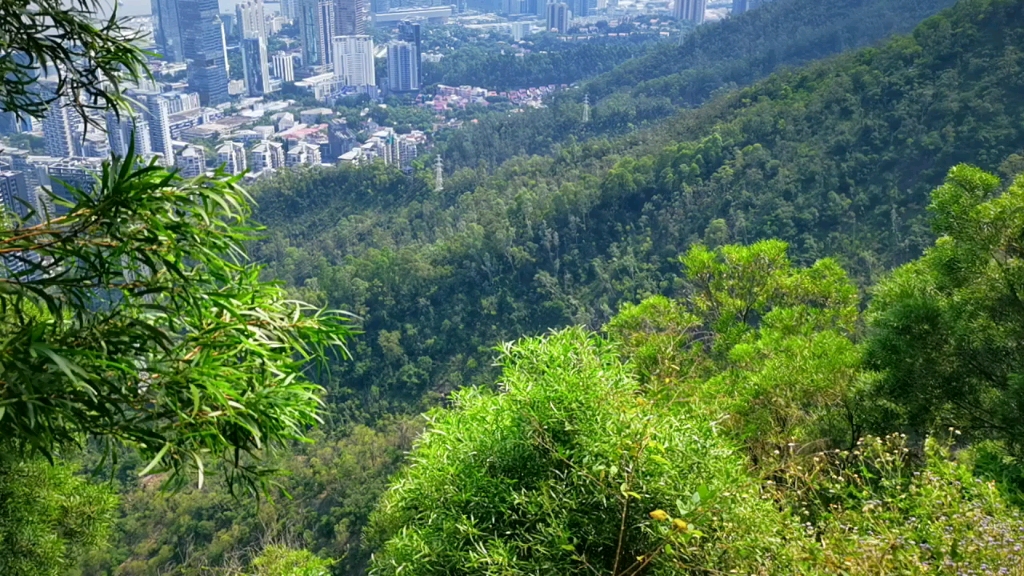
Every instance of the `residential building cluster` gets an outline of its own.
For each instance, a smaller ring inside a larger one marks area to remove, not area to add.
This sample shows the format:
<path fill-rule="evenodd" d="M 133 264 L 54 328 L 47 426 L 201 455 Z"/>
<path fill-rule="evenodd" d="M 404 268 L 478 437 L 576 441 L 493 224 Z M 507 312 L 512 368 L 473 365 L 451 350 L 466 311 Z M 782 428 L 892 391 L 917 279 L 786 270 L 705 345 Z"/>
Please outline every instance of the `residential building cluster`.
<path fill-rule="evenodd" d="M 342 154 L 339 158 L 341 164 L 358 165 L 374 161 L 378 159 L 389 165 L 395 165 L 405 169 L 409 168 L 411 164 L 427 141 L 426 135 L 419 131 L 413 131 L 408 134 L 397 134 L 392 128 L 382 128 L 374 133 L 366 142 L 352 147 L 349 151 Z"/>
<path fill-rule="evenodd" d="M 557 91 L 569 88 L 566 84 L 558 85 L 549 85 L 509 91 L 494 91 L 479 87 L 467 86 L 456 86 L 439 85 L 436 94 L 431 98 L 421 100 L 419 105 L 430 109 L 439 114 L 453 110 L 462 110 L 473 103 L 487 107 L 490 103 L 487 98 L 501 98 L 506 99 L 520 107 L 542 107 L 544 98 Z"/>

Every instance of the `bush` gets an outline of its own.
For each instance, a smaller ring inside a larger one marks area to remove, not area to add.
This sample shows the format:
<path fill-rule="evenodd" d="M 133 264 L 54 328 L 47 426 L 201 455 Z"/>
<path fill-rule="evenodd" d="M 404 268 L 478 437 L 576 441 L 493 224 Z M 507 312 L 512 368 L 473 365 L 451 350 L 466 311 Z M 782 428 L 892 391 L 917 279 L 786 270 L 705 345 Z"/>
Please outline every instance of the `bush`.
<path fill-rule="evenodd" d="M 706 419 L 688 417 L 676 404 L 653 403 L 644 397 L 630 367 L 620 362 L 611 345 L 579 328 L 507 346 L 502 361 L 504 372 L 500 394 L 472 388 L 455 393 L 452 408 L 431 413 L 431 425 L 412 452 L 410 466 L 395 481 L 372 519 L 372 532 L 381 547 L 373 560 L 373 575 L 542 574 L 665 574 L 704 569 L 753 573 L 786 565 L 786 557 L 777 551 L 792 523 L 763 498 L 746 472 L 744 460 Z"/>

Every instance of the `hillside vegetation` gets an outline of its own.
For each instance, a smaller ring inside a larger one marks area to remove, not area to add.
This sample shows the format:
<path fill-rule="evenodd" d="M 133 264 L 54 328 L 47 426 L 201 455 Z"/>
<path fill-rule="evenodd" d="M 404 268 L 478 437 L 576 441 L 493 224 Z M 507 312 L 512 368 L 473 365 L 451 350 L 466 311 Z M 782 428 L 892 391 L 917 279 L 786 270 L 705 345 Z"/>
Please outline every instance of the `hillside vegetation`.
<path fill-rule="evenodd" d="M 349 343 L 353 359 L 316 376 L 326 389 L 325 430 L 274 463 L 292 474 L 280 482 L 295 499 L 238 505 L 216 481 L 202 491 L 158 494 L 127 479 L 137 461 L 123 461 L 114 476 L 131 487 L 114 547 L 87 560 L 85 573 L 133 575 L 241 570 L 259 549 L 283 543 L 336 559 L 334 574 L 693 574 L 722 569 L 765 574 L 1020 573 L 1020 445 L 1019 287 L 1022 181 L 1009 185 L 1024 166 L 1024 1 L 963 0 L 901 37 L 796 69 L 774 70 L 885 35 L 946 3 L 844 1 L 807 4 L 807 21 L 783 28 L 790 1 L 701 31 L 751 35 L 747 57 L 734 70 L 720 48 L 708 90 L 686 91 L 698 74 L 671 66 L 642 79 L 632 63 L 598 81 L 609 88 L 592 125 L 580 131 L 577 103 L 557 102 L 526 130 L 494 119 L 452 137 L 442 150 L 457 168 L 436 192 L 427 173 L 407 175 L 379 164 L 287 172 L 254 186 L 256 217 L 268 230 L 250 254 L 305 301 L 358 314 L 362 333 Z M 650 93 L 664 92 L 657 117 L 674 117 L 621 137 L 608 136 L 629 124 L 600 118 L 628 88 L 638 104 Z M 776 49 L 772 66 L 749 55 L 766 51 L 768 21 L 791 50 Z M 773 73 L 750 87 L 719 93 L 695 110 L 715 89 Z M 809 55 L 799 50 L 814 38 L 842 38 Z M 414 415 L 443 404 L 425 420 Z"/>
<path fill-rule="evenodd" d="M 623 133 L 672 115 L 679 109 L 700 106 L 716 91 L 745 86 L 783 68 L 796 66 L 846 51 L 879 43 L 895 34 L 908 33 L 924 19 L 953 4 L 953 0 L 776 0 L 748 13 L 699 27 L 679 44 L 665 43 L 652 46 L 645 54 L 629 60 L 602 75 L 582 83 L 578 89 L 556 99 L 547 108 L 509 116 L 495 115 L 483 118 L 479 125 L 453 134 L 443 149 L 448 166 L 475 167 L 480 162 L 496 165 L 518 154 L 549 154 L 552 145 L 573 138 L 582 139 Z M 589 94 L 594 107 L 591 124 L 581 125 L 583 94 Z"/>

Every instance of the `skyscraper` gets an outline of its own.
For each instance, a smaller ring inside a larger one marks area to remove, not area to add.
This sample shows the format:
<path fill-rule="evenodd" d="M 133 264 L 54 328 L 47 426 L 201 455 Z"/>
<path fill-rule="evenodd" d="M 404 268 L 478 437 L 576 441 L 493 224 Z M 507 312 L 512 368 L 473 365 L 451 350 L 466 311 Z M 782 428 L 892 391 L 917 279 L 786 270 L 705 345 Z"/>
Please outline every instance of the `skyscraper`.
<path fill-rule="evenodd" d="M 298 8 L 298 0 L 282 0 L 280 4 L 280 9 L 281 15 L 293 21 L 298 18 L 299 11 Z"/>
<path fill-rule="evenodd" d="M 409 42 L 401 41 L 388 43 L 387 61 L 388 79 L 388 88 L 394 92 L 403 92 L 418 91 L 420 87 L 420 63 L 416 60 L 417 53 L 415 45 Z"/>
<path fill-rule="evenodd" d="M 327 66 L 333 64 L 333 52 L 332 45 L 333 39 L 336 34 L 335 3 L 331 0 L 319 0 L 317 7 L 317 38 L 318 52 L 320 56 L 319 64 Z"/>
<path fill-rule="evenodd" d="M 148 118 L 150 129 L 150 138 L 153 151 L 163 155 L 164 165 L 173 167 L 174 161 L 174 154 L 170 126 L 169 111 L 170 103 L 158 93 L 151 93 L 146 96 L 146 104 L 148 112 Z"/>
<path fill-rule="evenodd" d="M 241 43 L 243 67 L 248 96 L 261 96 L 268 91 L 270 82 L 269 77 L 269 68 L 265 40 L 260 37 L 244 38 Z"/>
<path fill-rule="evenodd" d="M 318 8 L 319 0 L 296 0 L 298 9 L 298 23 L 300 42 L 302 50 L 302 66 L 308 67 L 320 64 L 320 53 L 318 49 Z"/>
<path fill-rule="evenodd" d="M 560 2 L 549 2 L 546 8 L 546 25 L 548 30 L 554 30 L 562 34 L 566 33 L 568 26 L 568 14 L 569 10 L 567 4 Z"/>
<path fill-rule="evenodd" d="M 50 156 L 60 158 L 72 157 L 78 154 L 78 139 L 72 129 L 70 112 L 65 96 L 61 96 L 50 104 L 50 107 L 43 119 L 43 131 L 47 153 Z"/>
<path fill-rule="evenodd" d="M 335 36 L 333 49 L 335 77 L 340 79 L 344 86 L 372 86 L 376 84 L 374 61 L 374 51 L 372 38 L 367 35 L 357 35 L 353 36 Z"/>
<path fill-rule="evenodd" d="M 151 0 L 151 4 L 154 32 L 154 39 L 157 50 L 164 60 L 172 62 L 182 62 L 184 58 L 181 29 L 179 21 L 177 0 Z"/>
<path fill-rule="evenodd" d="M 267 37 L 267 33 L 265 16 L 264 11 L 264 5 L 262 0 L 251 0 L 236 5 L 236 24 L 238 31 L 238 38 L 242 39 L 256 37 L 261 37 L 266 43 Z"/>
<path fill-rule="evenodd" d="M 183 24 L 181 32 L 184 56 L 188 66 L 188 82 L 191 89 L 199 93 L 201 103 L 206 106 L 213 106 L 229 101 L 228 87 L 228 72 L 223 27 L 219 14 L 218 0 L 178 0 L 178 11 L 179 21 Z"/>
<path fill-rule="evenodd" d="M 272 57 L 274 72 L 275 76 L 285 82 L 295 82 L 294 69 L 294 58 L 292 54 L 281 53 L 277 53 Z"/>
<path fill-rule="evenodd" d="M 585 17 L 589 15 L 589 0 L 570 0 L 569 4 L 570 12 L 574 18 Z"/>
<path fill-rule="evenodd" d="M 336 21 L 335 30 L 337 35 L 367 35 L 369 14 L 366 0 L 333 0 L 335 7 L 335 13 Z"/>
<path fill-rule="evenodd" d="M 124 158 L 134 143 L 134 153 L 144 159 L 152 155 L 149 123 L 141 113 L 133 113 L 123 112 L 119 115 L 109 110 L 106 114 L 106 129 L 110 145 L 110 152 L 119 157 Z"/>
<path fill-rule="evenodd" d="M 28 188 L 24 174 L 19 171 L 2 170 L 0 174 L 0 204 L 6 212 L 16 215 L 19 219 L 25 219 L 33 212 L 38 212 L 35 193 Z"/>
<path fill-rule="evenodd" d="M 689 21 L 699 25 L 704 22 L 707 0 L 675 0 L 673 15 L 676 19 Z"/>
<path fill-rule="evenodd" d="M 737 15 L 757 8 L 769 0 L 733 0 L 732 5 L 732 14 Z"/>
<path fill-rule="evenodd" d="M 401 21 L 398 25 L 398 33 L 397 40 L 410 43 L 414 45 L 415 53 L 414 59 L 416 63 L 417 71 L 416 81 L 418 85 L 422 84 L 422 60 L 420 24 L 415 22 L 407 21 Z"/>

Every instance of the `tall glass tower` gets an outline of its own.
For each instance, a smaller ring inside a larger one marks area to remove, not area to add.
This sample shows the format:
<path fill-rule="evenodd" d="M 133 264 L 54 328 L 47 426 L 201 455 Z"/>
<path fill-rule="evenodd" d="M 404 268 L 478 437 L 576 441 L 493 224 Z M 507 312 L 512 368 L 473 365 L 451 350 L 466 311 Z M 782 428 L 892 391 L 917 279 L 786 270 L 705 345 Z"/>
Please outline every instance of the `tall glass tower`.
<path fill-rule="evenodd" d="M 151 0 L 154 31 L 154 39 L 158 52 L 164 60 L 172 62 L 182 62 L 184 59 L 181 28 L 179 22 L 177 0 Z"/>
<path fill-rule="evenodd" d="M 189 87 L 199 94 L 201 104 L 205 106 L 213 106 L 229 101 L 228 88 L 228 76 L 223 27 L 219 14 L 219 0 L 178 0 L 178 21 L 189 24 L 182 27 L 181 33 L 184 57 L 187 64 Z"/>

